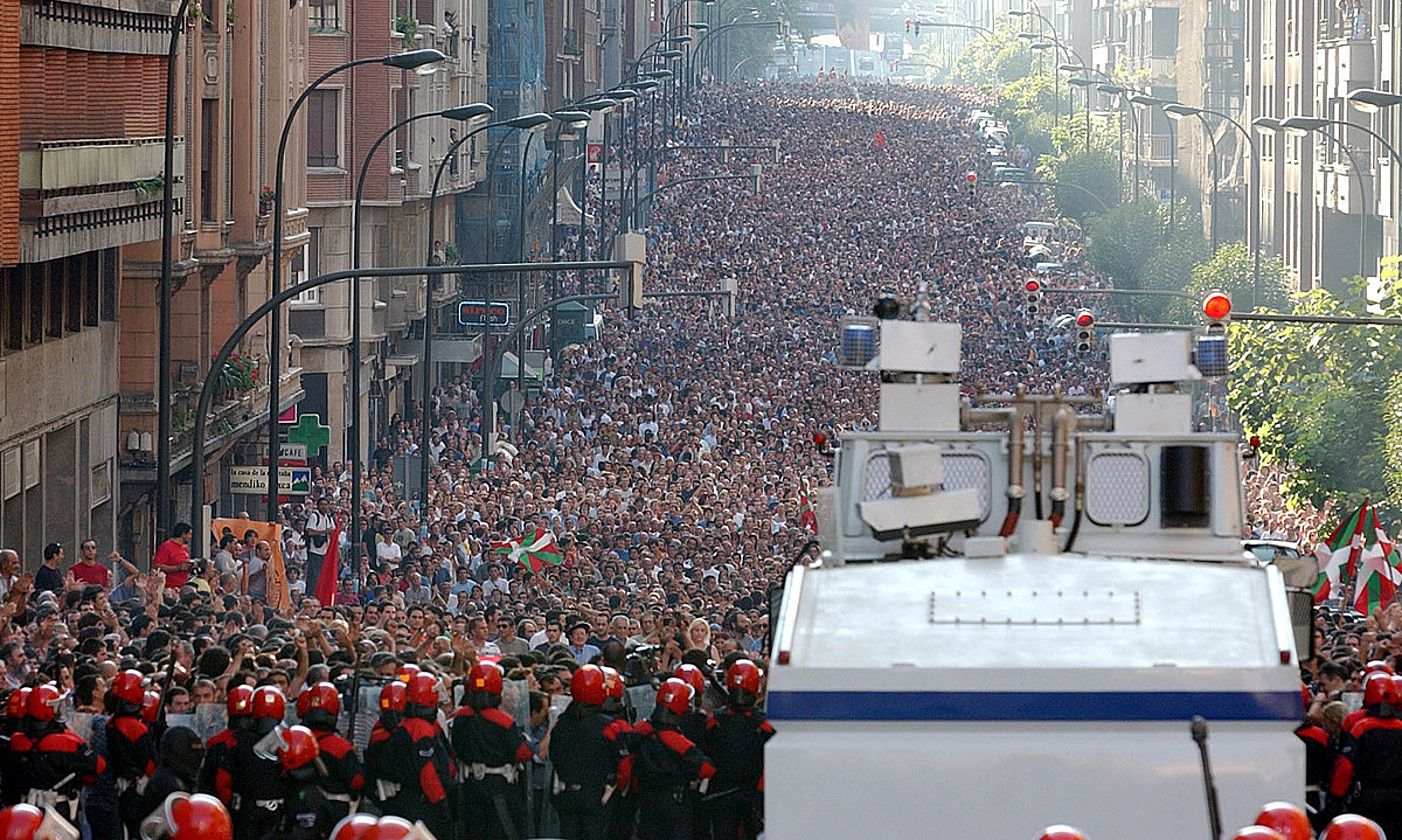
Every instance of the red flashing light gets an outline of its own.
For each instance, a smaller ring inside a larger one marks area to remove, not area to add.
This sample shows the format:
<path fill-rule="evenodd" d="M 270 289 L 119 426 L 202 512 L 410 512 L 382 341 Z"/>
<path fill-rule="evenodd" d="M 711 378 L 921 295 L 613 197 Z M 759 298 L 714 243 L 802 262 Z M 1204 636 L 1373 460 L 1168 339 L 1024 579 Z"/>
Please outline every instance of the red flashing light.
<path fill-rule="evenodd" d="M 1212 292 L 1205 297 L 1202 307 L 1203 314 L 1211 321 L 1223 321 L 1230 317 L 1232 310 L 1232 304 L 1230 296 L 1223 292 Z"/>
<path fill-rule="evenodd" d="M 1030 279 L 1025 282 L 1025 290 L 1030 293 L 1033 292 L 1039 292 L 1041 288 L 1041 284 L 1040 281 L 1034 279 Z"/>
<path fill-rule="evenodd" d="M 1076 322 L 1077 327 L 1088 328 L 1094 325 L 1094 316 L 1089 312 L 1083 311 L 1076 315 L 1075 323 Z"/>

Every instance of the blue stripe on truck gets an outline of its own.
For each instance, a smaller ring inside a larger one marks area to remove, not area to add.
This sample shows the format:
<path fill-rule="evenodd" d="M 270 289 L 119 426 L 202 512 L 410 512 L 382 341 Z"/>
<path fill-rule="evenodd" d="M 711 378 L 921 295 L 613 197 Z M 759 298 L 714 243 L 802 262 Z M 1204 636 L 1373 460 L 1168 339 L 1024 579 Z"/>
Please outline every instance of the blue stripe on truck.
<path fill-rule="evenodd" d="M 1133 691 L 1079 692 L 839 691 L 770 691 L 766 711 L 772 720 L 850 721 L 1185 721 L 1198 714 L 1208 720 L 1274 721 L 1299 721 L 1304 713 L 1299 692 L 1137 692 Z"/>

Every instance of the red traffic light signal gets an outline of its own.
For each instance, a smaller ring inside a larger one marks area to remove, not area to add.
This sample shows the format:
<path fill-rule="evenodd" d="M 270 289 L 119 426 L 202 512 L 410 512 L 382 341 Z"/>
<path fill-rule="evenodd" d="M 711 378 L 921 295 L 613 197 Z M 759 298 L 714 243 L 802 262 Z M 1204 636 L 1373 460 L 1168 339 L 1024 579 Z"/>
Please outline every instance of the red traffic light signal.
<path fill-rule="evenodd" d="M 1208 320 L 1216 322 L 1226 321 L 1230 318 L 1232 310 L 1232 304 L 1230 296 L 1226 293 L 1221 291 L 1215 291 L 1208 294 L 1204 299 L 1202 305 L 1202 312 Z"/>
<path fill-rule="evenodd" d="M 1025 291 L 1029 293 L 1035 293 L 1040 292 L 1041 286 L 1040 280 L 1030 279 L 1025 282 Z"/>
<path fill-rule="evenodd" d="M 1093 326 L 1095 320 L 1093 314 L 1087 310 L 1080 310 L 1075 317 L 1075 322 L 1078 327 L 1083 328 L 1088 328 Z"/>
<path fill-rule="evenodd" d="M 978 177 L 976 172 L 971 171 L 966 174 L 966 181 L 971 185 L 977 184 Z"/>

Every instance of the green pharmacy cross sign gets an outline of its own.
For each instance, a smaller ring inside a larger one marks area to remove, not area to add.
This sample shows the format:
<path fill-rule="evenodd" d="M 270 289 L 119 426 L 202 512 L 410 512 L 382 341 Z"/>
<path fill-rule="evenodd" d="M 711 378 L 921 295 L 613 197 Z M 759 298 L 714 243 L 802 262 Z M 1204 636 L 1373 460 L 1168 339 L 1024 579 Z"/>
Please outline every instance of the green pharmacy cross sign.
<path fill-rule="evenodd" d="M 299 418 L 298 423 L 290 428 L 286 435 L 288 443 L 306 445 L 308 456 L 314 456 L 320 454 L 330 442 L 330 427 L 321 424 L 319 414 L 303 413 Z"/>

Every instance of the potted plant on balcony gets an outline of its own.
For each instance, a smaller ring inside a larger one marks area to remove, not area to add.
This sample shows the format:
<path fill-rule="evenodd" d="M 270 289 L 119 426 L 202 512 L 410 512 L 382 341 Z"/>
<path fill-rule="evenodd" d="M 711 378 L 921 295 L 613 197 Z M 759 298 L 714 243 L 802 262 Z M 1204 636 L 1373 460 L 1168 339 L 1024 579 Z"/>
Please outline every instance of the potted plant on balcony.
<path fill-rule="evenodd" d="M 260 190 L 258 202 L 258 213 L 260 221 L 264 221 L 272 214 L 274 208 L 275 192 L 271 186 L 265 185 Z"/>
<path fill-rule="evenodd" d="M 396 14 L 392 23 L 392 37 L 397 37 L 407 42 L 414 40 L 420 22 L 410 14 Z"/>
<path fill-rule="evenodd" d="M 233 399 L 243 396 L 258 386 L 258 367 L 256 359 L 233 353 L 218 374 L 217 393 L 222 397 Z"/>

